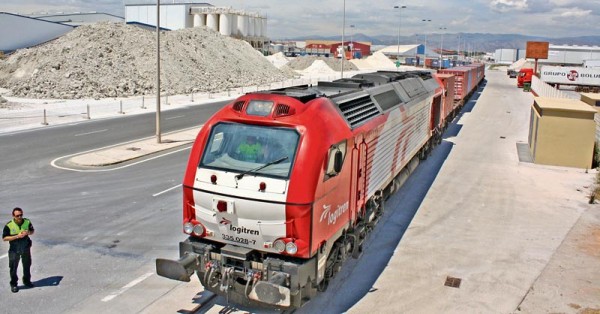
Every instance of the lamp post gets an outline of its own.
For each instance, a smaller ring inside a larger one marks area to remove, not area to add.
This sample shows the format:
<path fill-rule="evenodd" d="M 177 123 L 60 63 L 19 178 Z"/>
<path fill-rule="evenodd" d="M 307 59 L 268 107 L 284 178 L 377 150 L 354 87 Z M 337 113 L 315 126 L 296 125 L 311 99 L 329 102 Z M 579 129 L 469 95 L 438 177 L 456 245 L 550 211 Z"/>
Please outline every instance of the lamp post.
<path fill-rule="evenodd" d="M 398 63 L 399 62 L 400 52 L 400 47 L 399 49 L 400 43 L 400 38 L 401 20 L 401 15 L 402 9 L 404 9 L 407 7 L 405 6 L 394 6 L 394 9 L 399 9 L 399 23 L 398 27 L 397 46 L 397 61 Z M 397 67 L 398 66 L 400 65 L 397 63 Z"/>
<path fill-rule="evenodd" d="M 427 32 L 425 32 L 424 35 L 425 39 L 424 40 L 424 52 L 423 65 L 424 69 L 426 67 L 427 51 Z M 430 19 L 422 19 L 422 21 L 427 23 L 433 21 Z"/>
<path fill-rule="evenodd" d="M 443 57 L 443 41 L 444 31 L 448 29 L 445 27 L 441 27 L 439 28 L 441 31 L 441 35 L 440 52 L 440 62 L 439 67 L 440 71 L 442 69 Z"/>
<path fill-rule="evenodd" d="M 160 114 L 160 55 L 160 0 L 157 0 L 157 19 L 156 30 L 157 48 L 156 46 L 157 52 L 157 63 L 156 94 L 156 129 L 157 143 L 161 144 Z"/>
<path fill-rule="evenodd" d="M 342 52 L 341 59 L 341 78 L 343 79 L 344 72 L 344 68 L 345 50 L 344 44 L 345 36 L 345 7 L 346 1 L 344 0 L 343 3 L 343 18 L 342 37 L 342 42 L 340 47 L 342 48 L 341 51 Z"/>
<path fill-rule="evenodd" d="M 351 36 L 351 40 L 349 46 L 350 46 L 351 54 L 351 59 L 355 58 L 353 56 L 353 50 L 354 46 L 353 41 L 353 33 L 354 31 L 350 30 L 352 31 Z M 355 25 L 350 25 L 350 29 L 355 28 Z"/>

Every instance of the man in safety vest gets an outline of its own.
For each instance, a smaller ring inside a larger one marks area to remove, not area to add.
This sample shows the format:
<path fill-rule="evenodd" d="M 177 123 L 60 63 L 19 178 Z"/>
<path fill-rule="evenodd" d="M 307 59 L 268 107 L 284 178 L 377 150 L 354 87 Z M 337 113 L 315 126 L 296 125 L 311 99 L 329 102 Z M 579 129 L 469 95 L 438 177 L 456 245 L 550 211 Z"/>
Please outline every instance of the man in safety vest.
<path fill-rule="evenodd" d="M 30 220 L 26 218 L 23 218 L 23 210 L 17 207 L 12 210 L 13 219 L 6 224 L 3 230 L 2 237 L 4 241 L 9 241 L 10 245 L 8 253 L 9 255 L 9 265 L 11 281 L 10 280 L 11 292 L 16 293 L 19 289 L 17 285 L 18 281 L 17 271 L 20 259 L 22 259 L 23 269 L 23 284 L 27 287 L 32 288 L 30 269 L 32 261 L 30 249 L 33 241 L 28 237 L 34 233 L 34 229 Z"/>

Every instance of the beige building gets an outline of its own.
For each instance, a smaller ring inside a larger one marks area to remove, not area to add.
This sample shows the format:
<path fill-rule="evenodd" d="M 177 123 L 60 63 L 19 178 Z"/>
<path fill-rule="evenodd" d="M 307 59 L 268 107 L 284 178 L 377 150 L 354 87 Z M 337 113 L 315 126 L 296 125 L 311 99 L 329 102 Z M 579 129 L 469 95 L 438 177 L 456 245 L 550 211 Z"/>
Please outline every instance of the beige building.
<path fill-rule="evenodd" d="M 532 106 L 529 137 L 529 147 L 534 163 L 552 165 L 590 169 L 592 165 L 596 125 L 594 119 L 595 109 L 580 100 L 556 98 L 536 97 Z"/>

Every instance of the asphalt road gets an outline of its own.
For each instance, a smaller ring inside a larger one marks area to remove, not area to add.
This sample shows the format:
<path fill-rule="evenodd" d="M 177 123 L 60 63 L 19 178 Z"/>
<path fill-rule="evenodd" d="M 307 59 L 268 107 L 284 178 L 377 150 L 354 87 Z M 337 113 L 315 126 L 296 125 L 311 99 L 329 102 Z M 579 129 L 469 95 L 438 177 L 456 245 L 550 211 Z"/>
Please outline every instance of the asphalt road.
<path fill-rule="evenodd" d="M 92 149 L 151 136 L 155 133 L 155 114 L 147 114 L 113 119 L 96 120 L 35 130 L 17 132 L 0 135 L 0 221 L 5 222 L 11 219 L 11 209 L 16 206 L 22 207 L 36 229 L 32 251 L 33 256 L 32 279 L 36 287 L 32 289 L 23 289 L 17 294 L 10 293 L 7 253 L 8 243 L 3 242 L 0 248 L 0 300 L 3 313 L 128 312 L 139 311 L 177 284 L 168 280 L 160 281 L 160 288 L 146 290 L 143 295 L 127 300 L 124 306 L 120 297 L 132 286 L 148 279 L 154 272 L 154 258 L 161 256 L 172 258 L 178 254 L 177 243 L 184 238 L 181 230 L 181 196 L 177 187 L 181 182 L 189 150 L 185 150 L 120 170 L 94 173 L 82 173 L 53 168 L 49 163 L 55 158 Z M 163 133 L 200 125 L 222 106 L 223 102 L 172 110 L 163 113 L 161 128 Z"/>

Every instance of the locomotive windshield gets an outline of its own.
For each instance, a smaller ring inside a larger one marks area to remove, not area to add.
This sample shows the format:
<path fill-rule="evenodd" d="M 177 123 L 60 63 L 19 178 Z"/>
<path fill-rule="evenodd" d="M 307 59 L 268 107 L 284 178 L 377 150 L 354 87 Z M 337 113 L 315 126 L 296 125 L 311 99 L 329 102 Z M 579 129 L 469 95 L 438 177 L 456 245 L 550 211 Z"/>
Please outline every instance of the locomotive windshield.
<path fill-rule="evenodd" d="M 294 129 L 269 127 L 231 123 L 218 123 L 212 130 L 201 160 L 200 167 L 242 173 L 246 172 L 281 178 L 288 178 L 298 145 L 299 135 Z"/>

